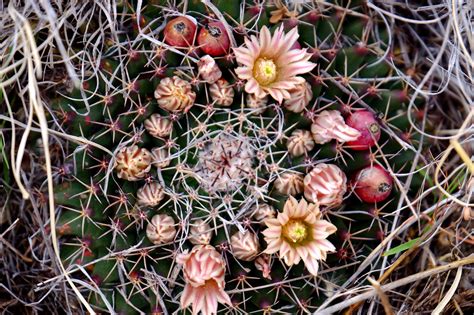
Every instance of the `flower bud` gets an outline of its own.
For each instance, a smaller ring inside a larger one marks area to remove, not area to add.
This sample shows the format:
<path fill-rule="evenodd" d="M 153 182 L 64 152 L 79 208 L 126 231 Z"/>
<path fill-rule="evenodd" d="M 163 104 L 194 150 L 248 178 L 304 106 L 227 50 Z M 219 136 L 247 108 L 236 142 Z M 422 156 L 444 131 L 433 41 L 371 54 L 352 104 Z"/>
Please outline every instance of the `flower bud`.
<path fill-rule="evenodd" d="M 255 205 L 252 211 L 253 215 L 253 218 L 257 221 L 262 224 L 264 224 L 264 220 L 268 218 L 274 218 L 276 214 L 276 213 L 275 209 L 271 205 L 264 203 L 260 203 L 257 205 Z"/>
<path fill-rule="evenodd" d="M 222 106 L 230 106 L 233 102 L 234 95 L 235 93 L 232 87 L 229 83 L 229 82 L 223 79 L 218 79 L 215 83 L 211 84 L 209 88 L 211 99 L 216 103 Z"/>
<path fill-rule="evenodd" d="M 251 261 L 260 253 L 259 243 L 257 235 L 249 231 L 244 232 L 246 233 L 239 232 L 235 233 L 231 238 L 230 244 L 234 255 L 236 258 L 245 261 Z"/>
<path fill-rule="evenodd" d="M 336 110 L 326 110 L 317 115 L 315 120 L 311 127 L 311 131 L 314 141 L 319 144 L 323 144 L 335 139 L 340 142 L 355 141 L 360 135 L 359 131 L 347 125 L 344 120 L 340 112 Z"/>
<path fill-rule="evenodd" d="M 155 91 L 154 95 L 157 100 L 159 106 L 164 109 L 171 112 L 186 112 L 194 103 L 196 96 L 195 92 L 193 91 L 190 83 L 176 76 L 171 77 L 173 78 L 167 77 L 161 80 Z"/>
<path fill-rule="evenodd" d="M 294 88 L 289 91 L 290 95 L 290 98 L 284 101 L 284 107 L 288 110 L 296 113 L 300 113 L 304 110 L 311 100 L 313 96 L 313 93 L 310 84 L 305 81 L 305 82 L 298 85 Z"/>
<path fill-rule="evenodd" d="M 130 181 L 137 181 L 144 178 L 149 171 L 151 167 L 151 163 L 152 157 L 149 151 L 143 148 L 134 145 L 129 147 L 125 147 L 119 150 L 115 157 L 115 163 L 114 167 L 117 172 L 117 177 Z"/>
<path fill-rule="evenodd" d="M 209 224 L 204 221 L 205 220 L 200 219 L 192 223 L 190 228 L 189 235 L 190 233 L 189 240 L 190 242 L 195 245 L 206 245 L 210 243 L 212 236 L 212 230 Z"/>
<path fill-rule="evenodd" d="M 156 138 L 162 138 L 166 137 L 170 135 L 172 131 L 173 125 L 172 121 L 158 114 L 154 114 L 144 121 L 144 126 L 146 130 L 147 130 L 149 134 Z"/>
<path fill-rule="evenodd" d="M 251 113 L 257 115 L 262 113 L 265 111 L 268 101 L 268 97 L 266 96 L 262 98 L 257 97 L 255 94 L 247 94 L 246 99 L 246 103 L 247 107 L 252 108 L 254 111 Z"/>
<path fill-rule="evenodd" d="M 163 168 L 167 167 L 170 163 L 169 151 L 167 149 L 163 148 L 157 148 L 159 147 L 152 149 L 151 153 L 152 157 L 152 165 L 158 168 Z"/>
<path fill-rule="evenodd" d="M 256 259 L 254 263 L 257 270 L 262 271 L 262 276 L 266 279 L 270 280 L 272 279 L 270 273 L 271 272 L 270 265 L 270 256 L 267 254 L 262 254 Z"/>
<path fill-rule="evenodd" d="M 298 130 L 294 130 L 288 140 L 287 145 L 289 153 L 294 157 L 300 156 L 307 153 L 313 149 L 315 144 L 313 140 L 310 132 L 306 130 L 296 129 Z"/>
<path fill-rule="evenodd" d="M 230 298 L 225 291 L 225 273 L 226 265 L 221 255 L 213 246 L 207 245 L 197 245 L 192 249 L 190 253 L 186 252 L 177 256 L 176 262 L 182 265 L 182 268 L 185 282 L 185 286 L 182 293 L 180 303 L 181 308 L 184 309 L 192 304 L 192 314 L 217 314 L 218 303 L 232 305 Z"/>
<path fill-rule="evenodd" d="M 164 214 L 158 214 L 153 216 L 150 223 L 148 225 L 146 230 L 146 234 L 148 238 L 152 243 L 156 245 L 163 244 L 171 242 L 174 238 L 176 234 L 175 223 L 172 217 Z"/>
<path fill-rule="evenodd" d="M 137 201 L 139 205 L 144 206 L 148 206 L 152 207 L 157 206 L 164 197 L 164 194 L 163 189 L 161 185 L 155 182 L 152 183 L 148 184 L 147 184 L 140 188 L 137 192 Z"/>
<path fill-rule="evenodd" d="M 288 195 L 296 195 L 302 193 L 304 188 L 303 179 L 303 175 L 295 173 L 285 172 L 287 173 L 280 174 L 278 178 L 275 181 L 274 186 L 277 191 L 281 194 Z"/>
<path fill-rule="evenodd" d="M 330 206 L 336 206 L 341 204 L 347 188 L 346 184 L 347 180 L 346 176 L 337 165 L 321 163 L 316 165 L 310 173 L 308 173 L 304 179 L 304 194 L 307 200 L 311 202 L 318 203 L 321 205 Z"/>
<path fill-rule="evenodd" d="M 210 84 L 214 84 L 217 80 L 221 78 L 222 74 L 222 73 L 215 61 L 211 56 L 207 55 L 205 55 L 197 62 L 199 74 L 204 81 Z"/>

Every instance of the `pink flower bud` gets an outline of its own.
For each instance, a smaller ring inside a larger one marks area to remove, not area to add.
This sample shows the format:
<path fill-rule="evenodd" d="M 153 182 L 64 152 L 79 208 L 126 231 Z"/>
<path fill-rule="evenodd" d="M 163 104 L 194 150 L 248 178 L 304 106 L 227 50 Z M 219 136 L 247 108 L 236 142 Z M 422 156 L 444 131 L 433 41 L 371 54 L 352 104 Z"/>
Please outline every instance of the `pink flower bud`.
<path fill-rule="evenodd" d="M 262 98 L 257 97 L 255 94 L 247 94 L 246 101 L 247 108 L 248 107 L 254 109 L 253 114 L 257 115 L 262 113 L 265 111 L 268 101 L 268 97 L 266 96 Z"/>
<path fill-rule="evenodd" d="M 296 113 L 300 113 L 304 110 L 311 100 L 313 96 L 310 84 L 305 81 L 289 91 L 290 95 L 290 98 L 284 100 L 284 107 L 288 110 Z"/>
<path fill-rule="evenodd" d="M 346 176 L 337 165 L 321 163 L 316 165 L 310 173 L 308 173 L 304 179 L 304 194 L 307 199 L 312 202 L 327 206 L 336 206 L 341 204 L 347 188 L 346 184 L 347 180 Z"/>
<path fill-rule="evenodd" d="M 154 114 L 149 117 L 149 118 L 145 120 L 144 125 L 145 128 L 148 132 L 151 135 L 156 138 L 162 138 L 166 137 L 170 135 L 172 131 L 173 125 L 172 121 L 158 114 Z"/>
<path fill-rule="evenodd" d="M 314 141 L 319 144 L 323 144 L 329 142 L 334 139 L 340 142 L 355 141 L 360 135 L 359 131 L 347 125 L 344 120 L 340 112 L 336 110 L 326 110 L 317 115 L 315 120 L 311 127 L 311 132 L 313 136 Z"/>
<path fill-rule="evenodd" d="M 197 62 L 199 74 L 204 81 L 210 84 L 214 84 L 217 80 L 221 78 L 222 74 L 222 73 L 215 61 L 211 56 L 207 55 L 205 55 Z"/>
<path fill-rule="evenodd" d="M 271 272 L 270 265 L 270 256 L 267 254 L 263 254 L 257 258 L 254 263 L 257 270 L 262 271 L 262 276 L 266 279 L 270 280 L 272 279 L 270 273 Z"/>
<path fill-rule="evenodd" d="M 231 305 L 231 301 L 229 295 L 224 291 L 225 283 L 225 263 L 220 254 L 211 245 L 196 245 L 189 254 L 185 253 L 177 256 L 177 262 L 183 265 L 183 272 L 186 283 L 181 298 L 180 302 L 182 309 L 186 308 L 192 304 L 192 309 L 194 315 L 201 311 L 203 315 L 217 314 L 218 303 Z"/>
<path fill-rule="evenodd" d="M 212 232 L 213 232 L 209 224 L 207 223 L 203 220 L 199 219 L 192 223 L 190 228 L 189 235 L 190 233 L 189 240 L 190 242 L 195 245 L 207 245 L 210 243 L 212 236 Z"/>
<path fill-rule="evenodd" d="M 167 77 L 161 80 L 155 91 L 154 95 L 157 100 L 159 106 L 164 109 L 171 112 L 180 112 L 187 111 L 194 103 L 196 96 L 195 92 L 193 91 L 190 83 L 176 76 L 171 77 L 173 78 Z"/>
<path fill-rule="evenodd" d="M 310 131 L 298 129 L 293 131 L 287 142 L 288 150 L 291 156 L 296 157 L 305 154 L 313 149 L 315 144 L 313 140 Z"/>
<path fill-rule="evenodd" d="M 151 221 L 148 225 L 146 230 L 146 234 L 148 238 L 152 243 L 157 245 L 160 244 L 170 243 L 174 238 L 176 234 L 175 223 L 172 217 L 164 214 L 159 214 L 152 217 Z"/>
<path fill-rule="evenodd" d="M 274 218 L 276 214 L 276 212 L 274 208 L 270 205 L 265 203 L 259 203 L 259 204 L 255 206 L 252 210 L 253 216 L 254 219 L 262 224 L 265 219 L 270 218 Z"/>
<path fill-rule="evenodd" d="M 274 186 L 277 191 L 282 194 L 287 195 L 295 195 L 299 194 L 303 192 L 304 186 L 303 179 L 303 175 L 296 173 L 285 172 L 287 173 L 280 174 L 278 178 L 275 181 Z"/>
<path fill-rule="evenodd" d="M 233 102 L 234 95 L 235 93 L 232 87 L 229 83 L 229 82 L 223 79 L 219 79 L 209 87 L 210 95 L 212 100 L 217 104 L 223 106 L 230 106 Z"/>
<path fill-rule="evenodd" d="M 147 184 L 139 189 L 138 188 L 137 195 L 137 200 L 139 205 L 144 206 L 151 206 L 149 207 L 157 206 L 164 197 L 164 194 L 163 189 L 161 185 L 155 182 L 154 182 L 150 184 Z"/>
<path fill-rule="evenodd" d="M 238 259 L 245 261 L 251 261 L 259 254 L 260 250 L 259 243 L 257 235 L 249 231 L 244 232 L 246 233 L 239 232 L 235 233 L 231 238 L 230 242 L 232 250 L 233 255 Z"/>
<path fill-rule="evenodd" d="M 151 153 L 152 155 L 152 165 L 158 168 L 162 168 L 167 167 L 170 163 L 171 159 L 170 161 L 169 153 L 168 149 L 162 148 L 154 148 Z"/>

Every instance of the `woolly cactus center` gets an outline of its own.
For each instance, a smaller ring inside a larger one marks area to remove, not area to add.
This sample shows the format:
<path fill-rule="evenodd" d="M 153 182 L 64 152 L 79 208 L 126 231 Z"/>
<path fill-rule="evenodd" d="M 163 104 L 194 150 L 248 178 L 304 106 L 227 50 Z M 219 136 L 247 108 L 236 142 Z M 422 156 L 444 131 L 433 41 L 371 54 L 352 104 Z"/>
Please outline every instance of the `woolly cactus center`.
<path fill-rule="evenodd" d="M 262 85 L 268 85 L 276 81 L 278 72 L 277 67 L 275 63 L 272 59 L 268 59 L 264 57 L 262 58 L 258 58 L 255 63 L 253 70 L 254 78 Z"/>
<path fill-rule="evenodd" d="M 237 189 L 252 173 L 252 169 L 254 153 L 245 137 L 241 138 L 235 138 L 225 135 L 219 135 L 209 144 L 200 151 L 199 158 L 199 162 L 196 171 L 200 178 L 201 186 L 208 191 L 228 191 Z"/>
<path fill-rule="evenodd" d="M 283 230 L 283 234 L 284 238 L 288 240 L 291 244 L 296 245 L 300 245 L 306 241 L 307 239 L 308 241 L 309 233 L 309 229 L 305 222 L 301 220 L 291 220 L 286 224 L 284 225 Z"/>

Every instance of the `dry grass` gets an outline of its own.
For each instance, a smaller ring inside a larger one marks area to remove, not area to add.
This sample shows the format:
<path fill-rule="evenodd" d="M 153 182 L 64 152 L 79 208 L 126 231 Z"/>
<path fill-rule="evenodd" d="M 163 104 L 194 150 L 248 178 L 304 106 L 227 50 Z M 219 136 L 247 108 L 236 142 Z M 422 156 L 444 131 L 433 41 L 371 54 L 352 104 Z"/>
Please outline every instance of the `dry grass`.
<path fill-rule="evenodd" d="M 359 266 L 356 272 L 341 286 L 337 287 L 316 312 L 321 314 L 346 310 L 346 314 L 386 312 L 413 313 L 454 313 L 473 309 L 473 236 L 474 168 L 472 160 L 474 149 L 473 129 L 474 103 L 474 8 L 466 1 L 444 0 L 436 3 L 413 1 L 368 1 L 369 15 L 384 21 L 389 29 L 395 56 L 393 68 L 415 92 L 409 102 L 412 108 L 417 97 L 425 98 L 428 105 L 423 113 L 423 130 L 412 122 L 412 127 L 424 137 L 436 140 L 436 146 L 430 149 L 433 156 L 422 156 L 420 145 L 410 174 L 397 174 L 404 180 L 397 183 L 402 193 L 388 235 Z M 0 24 L 3 28 L 0 36 L 0 191 L 0 309 L 9 314 L 79 312 L 80 304 L 91 311 L 77 286 L 98 292 L 97 288 L 71 276 L 73 271 L 64 269 L 60 260 L 55 232 L 55 207 L 52 193 L 55 161 L 63 155 L 62 143 L 66 140 L 94 146 L 108 154 L 113 153 L 83 138 L 67 135 L 47 125 L 49 107 L 41 94 L 62 84 L 79 85 L 82 77 L 97 75 L 101 51 L 91 48 L 98 43 L 104 43 L 110 36 L 118 43 L 118 21 L 135 17 L 117 15 L 115 2 L 109 5 L 89 4 L 84 6 L 80 1 L 29 1 L 0 2 Z M 429 187 L 415 198 L 409 198 L 406 192 L 415 172 L 423 173 Z M 403 243 L 416 237 L 420 238 L 408 251 L 390 256 L 381 255 L 391 249 L 394 240 Z M 94 15 L 102 16 L 94 30 L 85 31 Z M 139 37 L 165 46 L 144 29 Z M 81 52 L 71 45 L 78 37 L 84 48 Z M 400 212 L 409 208 L 413 214 L 406 219 Z M 418 160 L 427 164 L 423 169 L 416 169 Z M 133 47 L 135 42 L 131 41 L 120 45 Z M 372 278 L 372 286 L 361 285 Z M 216 15 L 221 16 L 217 8 L 211 7 Z M 45 40 L 36 43 L 37 34 Z M 374 270 L 369 267 L 380 264 L 381 268 Z"/>

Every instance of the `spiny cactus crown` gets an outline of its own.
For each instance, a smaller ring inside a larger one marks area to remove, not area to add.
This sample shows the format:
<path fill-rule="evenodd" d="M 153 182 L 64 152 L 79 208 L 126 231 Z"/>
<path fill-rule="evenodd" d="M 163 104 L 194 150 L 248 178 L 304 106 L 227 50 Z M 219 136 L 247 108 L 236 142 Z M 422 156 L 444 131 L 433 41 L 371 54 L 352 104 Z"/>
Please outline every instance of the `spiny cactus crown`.
<path fill-rule="evenodd" d="M 98 310 L 131 314 L 141 312 L 168 313 L 187 308 L 209 314 L 226 309 L 249 313 L 253 311 L 315 311 L 325 294 L 331 294 L 324 284 L 328 279 L 339 284 L 351 275 L 358 261 L 382 240 L 390 219 L 381 217 L 395 208 L 390 196 L 397 194 L 391 175 L 410 166 L 412 154 L 410 141 L 418 141 L 416 132 L 403 137 L 409 131 L 405 101 L 411 90 L 396 77 L 391 65 L 393 54 L 387 43 L 387 30 L 356 1 L 345 7 L 331 1 L 321 4 L 306 2 L 284 6 L 278 1 L 263 4 L 246 1 L 185 2 L 187 6 L 168 7 L 165 1 L 151 1 L 140 9 L 125 0 L 116 8 L 123 16 L 120 32 L 98 48 L 102 57 L 98 68 L 85 68 L 81 89 L 59 89 L 51 98 L 51 120 L 58 130 L 89 138 L 89 144 L 62 143 L 68 158 L 58 167 L 56 201 L 60 206 L 57 229 L 61 235 L 61 256 L 72 271 L 85 271 L 80 277 L 95 289 L 86 293 L 88 301 Z M 377 165 L 386 179 L 380 192 L 355 175 L 357 170 Z"/>

